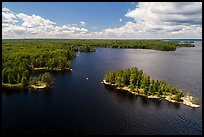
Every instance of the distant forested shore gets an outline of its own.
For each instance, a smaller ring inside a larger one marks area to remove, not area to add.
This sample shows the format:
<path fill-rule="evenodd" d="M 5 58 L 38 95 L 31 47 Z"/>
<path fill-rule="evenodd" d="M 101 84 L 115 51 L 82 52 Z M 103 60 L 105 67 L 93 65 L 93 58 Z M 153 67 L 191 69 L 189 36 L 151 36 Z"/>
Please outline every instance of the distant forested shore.
<path fill-rule="evenodd" d="M 3 41 L 3 45 L 6 44 L 19 44 L 23 42 L 24 44 L 28 44 L 39 43 L 39 44 L 44 43 L 49 43 L 69 46 L 90 46 L 95 47 L 114 48 L 126 48 L 145 49 L 149 49 L 165 51 L 175 51 L 177 47 L 194 47 L 193 40 L 177 39 L 179 40 L 175 39 L 151 40 L 126 40 L 120 39 L 122 40 L 116 39 L 118 40 L 108 39 L 4 39 Z"/>

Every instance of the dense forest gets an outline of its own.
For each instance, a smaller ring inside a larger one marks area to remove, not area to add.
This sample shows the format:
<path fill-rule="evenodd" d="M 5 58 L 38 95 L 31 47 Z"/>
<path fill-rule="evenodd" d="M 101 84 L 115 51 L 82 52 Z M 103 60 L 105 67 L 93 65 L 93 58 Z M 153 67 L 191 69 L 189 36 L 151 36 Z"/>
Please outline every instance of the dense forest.
<path fill-rule="evenodd" d="M 81 46 L 79 49 L 80 52 L 95 52 L 96 50 L 97 49 L 92 46 Z"/>
<path fill-rule="evenodd" d="M 69 46 L 75 46 L 73 47 L 80 46 L 92 46 L 96 47 L 113 48 L 128 48 L 145 49 L 149 49 L 165 51 L 175 51 L 177 47 L 194 47 L 194 44 L 190 41 L 182 42 L 175 40 L 118 40 L 94 39 L 22 39 L 20 40 L 3 40 L 3 44 L 10 43 L 12 46 L 12 42 L 13 44 L 22 43 L 28 44 L 39 43 L 51 43 L 56 45 L 57 44 Z"/>
<path fill-rule="evenodd" d="M 70 60 L 76 56 L 77 47 L 73 46 L 66 46 L 64 43 L 53 41 L 25 40 L 3 40 L 2 53 L 2 81 L 4 85 L 4 83 L 17 84 L 21 83 L 24 87 L 29 85 L 29 82 L 31 74 L 37 70 L 41 69 L 48 70 L 70 70 L 71 68 L 71 62 Z"/>
<path fill-rule="evenodd" d="M 130 69 L 128 68 L 123 70 L 119 70 L 111 71 L 104 75 L 104 80 L 108 83 L 117 87 L 127 87 L 132 91 L 133 91 L 142 95 L 148 96 L 152 96 L 163 97 L 170 96 L 172 100 L 181 101 L 181 98 L 185 96 L 184 95 L 179 88 L 167 83 L 166 82 L 162 80 L 158 80 L 152 79 L 141 70 L 140 70 L 136 67 Z M 198 100 L 198 98 L 194 98 L 193 103 L 196 103 Z"/>
<path fill-rule="evenodd" d="M 194 47 L 194 44 L 190 42 L 182 42 L 176 41 L 158 40 L 69 40 L 67 44 L 70 45 L 85 46 L 89 45 L 90 46 L 98 47 L 111 48 L 127 48 L 144 49 L 149 49 L 165 51 L 175 51 L 177 47 Z"/>

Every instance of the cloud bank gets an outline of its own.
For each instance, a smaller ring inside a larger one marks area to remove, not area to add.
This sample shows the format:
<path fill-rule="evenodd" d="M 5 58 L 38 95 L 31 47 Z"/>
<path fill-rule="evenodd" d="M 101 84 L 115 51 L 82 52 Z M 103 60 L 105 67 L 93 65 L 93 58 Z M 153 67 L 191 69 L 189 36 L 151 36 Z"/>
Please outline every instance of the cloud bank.
<path fill-rule="evenodd" d="M 2 38 L 13 38 L 11 39 L 20 38 L 62 38 L 66 39 L 75 38 L 119 38 L 117 39 L 124 38 L 175 38 L 202 38 L 202 2 L 147 2 L 139 2 L 135 9 L 128 11 L 124 16 L 127 18 L 132 18 L 135 20 L 132 22 L 127 22 L 120 27 L 114 28 L 109 28 L 96 32 L 92 32 L 85 28 L 86 23 L 83 21 L 79 21 L 80 25 L 74 24 L 67 24 L 60 26 L 56 23 L 42 17 L 38 15 L 28 15 L 24 13 L 13 13 L 10 9 L 6 8 L 2 8 Z"/>

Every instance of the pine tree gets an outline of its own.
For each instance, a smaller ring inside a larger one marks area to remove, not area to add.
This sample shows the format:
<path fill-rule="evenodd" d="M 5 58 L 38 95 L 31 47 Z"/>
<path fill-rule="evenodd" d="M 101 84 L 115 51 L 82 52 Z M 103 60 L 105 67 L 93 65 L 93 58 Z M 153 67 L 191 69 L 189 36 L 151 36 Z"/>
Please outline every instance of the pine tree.
<path fill-rule="evenodd" d="M 46 73 L 42 75 L 42 82 L 46 83 L 47 85 L 51 85 L 52 83 L 52 78 L 50 74 L 51 73 L 46 72 Z"/>
<path fill-rule="evenodd" d="M 131 86 L 136 87 L 137 81 L 137 77 L 136 73 L 132 72 L 131 71 L 130 79 L 130 83 L 129 81 L 130 85 L 133 85 Z"/>
<path fill-rule="evenodd" d="M 26 78 L 27 77 L 23 75 L 21 81 L 21 82 L 25 88 L 28 84 L 28 79 Z"/>
<path fill-rule="evenodd" d="M 18 83 L 21 83 L 21 78 L 20 74 L 18 74 L 17 79 Z"/>

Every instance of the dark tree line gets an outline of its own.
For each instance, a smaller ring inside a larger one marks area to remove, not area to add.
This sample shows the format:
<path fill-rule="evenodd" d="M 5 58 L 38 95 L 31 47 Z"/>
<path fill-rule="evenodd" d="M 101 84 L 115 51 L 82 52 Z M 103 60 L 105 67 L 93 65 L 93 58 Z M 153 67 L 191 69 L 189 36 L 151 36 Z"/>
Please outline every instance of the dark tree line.
<path fill-rule="evenodd" d="M 77 49 L 76 47 L 79 46 L 92 46 L 96 47 L 113 48 L 132 48 L 149 49 L 165 51 L 175 51 L 176 49 L 176 47 L 194 47 L 194 44 L 191 42 L 187 41 L 187 42 L 172 40 L 117 40 L 97 39 L 45 39 L 47 40 L 41 39 L 37 39 L 35 40 L 29 39 L 25 40 L 3 40 L 3 45 L 11 45 L 15 44 L 26 45 L 34 45 L 32 44 L 42 45 L 42 44 L 46 45 L 46 43 L 49 43 L 53 45 L 60 45 L 69 46 L 73 46 Z M 8 41 L 10 42 L 8 43 L 7 41 Z"/>
<path fill-rule="evenodd" d="M 80 52 L 95 52 L 96 50 L 97 49 L 92 46 L 81 46 L 79 49 Z"/>

